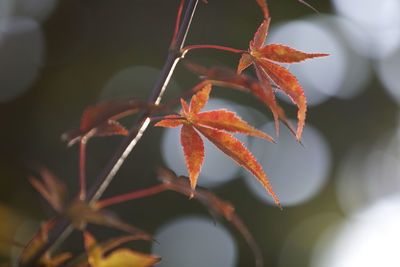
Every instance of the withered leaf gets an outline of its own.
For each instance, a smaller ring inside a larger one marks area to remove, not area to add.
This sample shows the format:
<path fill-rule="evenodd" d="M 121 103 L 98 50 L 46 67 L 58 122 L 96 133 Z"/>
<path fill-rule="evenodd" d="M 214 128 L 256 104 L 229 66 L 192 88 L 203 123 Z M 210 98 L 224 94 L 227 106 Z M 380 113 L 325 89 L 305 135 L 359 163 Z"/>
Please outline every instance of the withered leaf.
<path fill-rule="evenodd" d="M 111 100 L 107 100 L 99 103 L 93 106 L 90 106 L 84 110 L 81 119 L 81 123 L 79 129 L 74 129 L 67 132 L 62 135 L 62 139 L 68 143 L 68 147 L 72 145 L 83 138 L 89 138 L 95 136 L 120 135 L 125 135 L 129 132 L 125 128 L 115 121 L 119 119 L 137 112 L 141 110 L 159 110 L 160 106 L 154 104 L 136 100 L 128 99 L 115 99 Z"/>

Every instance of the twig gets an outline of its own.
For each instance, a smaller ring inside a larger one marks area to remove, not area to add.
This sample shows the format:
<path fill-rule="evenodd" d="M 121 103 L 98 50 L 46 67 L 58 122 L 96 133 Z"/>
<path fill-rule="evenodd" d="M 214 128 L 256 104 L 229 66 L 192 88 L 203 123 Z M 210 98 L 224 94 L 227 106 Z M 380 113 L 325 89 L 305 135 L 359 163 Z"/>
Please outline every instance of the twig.
<path fill-rule="evenodd" d="M 95 203 L 100 197 L 113 179 L 127 157 L 138 142 L 150 123 L 149 112 L 142 112 L 136 122 L 130 130 L 128 135 L 122 142 L 106 166 L 97 178 L 93 186 L 88 190 L 86 200 L 91 204 Z M 180 50 L 182 49 L 192 21 L 199 0 L 190 0 L 186 8 L 184 16 L 174 45 L 171 46 L 165 63 L 161 73 L 149 99 L 149 102 L 159 104 L 163 94 L 168 84 L 177 64 L 181 58 L 181 54 Z M 61 236 L 72 227 L 66 217 L 60 217 L 54 226 L 54 230 L 49 233 L 48 241 L 42 245 L 33 256 L 20 266 L 31 266 L 48 250 L 54 245 Z"/>
<path fill-rule="evenodd" d="M 120 203 L 135 199 L 142 198 L 160 193 L 164 191 L 168 190 L 168 186 L 165 184 L 159 184 L 157 185 L 152 187 L 137 191 L 121 195 L 98 201 L 95 205 L 96 205 L 96 208 L 100 208 L 100 209 L 108 206 Z"/>

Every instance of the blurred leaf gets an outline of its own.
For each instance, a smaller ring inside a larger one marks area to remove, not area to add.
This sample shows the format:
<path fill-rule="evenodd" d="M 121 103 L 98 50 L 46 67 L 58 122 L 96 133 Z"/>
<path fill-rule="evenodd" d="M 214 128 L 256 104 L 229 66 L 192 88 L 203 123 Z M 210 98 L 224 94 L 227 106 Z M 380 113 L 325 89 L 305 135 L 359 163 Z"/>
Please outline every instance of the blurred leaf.
<path fill-rule="evenodd" d="M 66 209 L 65 214 L 70 220 L 74 227 L 80 230 L 85 230 L 87 223 L 90 223 L 107 226 L 121 230 L 131 234 L 138 235 L 142 236 L 144 240 L 151 240 L 151 236 L 141 230 L 122 221 L 114 214 L 109 211 L 103 210 L 99 210 L 94 207 L 92 207 L 85 203 L 81 201 L 75 201 Z"/>
<path fill-rule="evenodd" d="M 43 167 L 40 167 L 39 170 L 40 175 L 44 183 L 43 183 L 36 179 L 32 177 L 28 177 L 30 182 L 35 188 L 48 202 L 56 211 L 60 212 L 64 209 L 66 197 L 66 189 L 64 184 L 52 173 L 47 169 Z"/>
<path fill-rule="evenodd" d="M 39 230 L 24 249 L 21 255 L 19 260 L 19 264 L 23 264 L 27 261 L 34 255 L 35 255 L 38 250 L 42 248 L 42 247 L 48 240 L 48 235 L 49 231 L 53 228 L 55 222 L 55 218 L 53 218 L 43 224 L 42 225 Z M 59 266 L 67 260 L 71 258 L 72 254 L 68 252 L 60 254 L 54 257 L 51 256 L 49 252 L 46 252 L 36 264 L 35 266 L 54 267 Z"/>
<path fill-rule="evenodd" d="M 105 258 L 104 254 L 113 247 L 105 247 L 98 245 L 95 239 L 88 232 L 84 232 L 85 246 L 86 250 L 88 254 L 88 261 L 91 267 L 112 267 L 116 266 L 137 267 L 146 267 L 151 266 L 156 263 L 160 261 L 160 258 L 127 249 L 122 248 L 114 251 Z M 124 242 L 129 241 L 128 239 L 122 239 L 113 241 L 114 244 L 120 244 Z"/>
<path fill-rule="evenodd" d="M 198 188 L 194 194 L 193 198 L 198 200 L 200 202 L 207 208 L 211 215 L 215 217 L 222 216 L 236 227 L 248 244 L 254 255 L 257 267 L 263 267 L 263 257 L 261 252 L 252 235 L 240 218 L 235 212 L 234 206 L 230 203 L 219 198 L 209 191 L 201 188 Z M 168 185 L 169 189 L 188 196 L 192 195 L 192 190 L 187 177 L 177 177 L 175 173 L 170 170 L 161 167 L 158 171 L 158 179 L 163 183 Z"/>
<path fill-rule="evenodd" d="M 46 267 L 58 267 L 63 265 L 63 263 L 64 263 L 72 257 L 72 254 L 68 252 L 57 255 L 53 258 L 51 258 L 49 253 L 46 253 L 41 261 L 42 265 Z"/>
<path fill-rule="evenodd" d="M 141 235 L 127 235 L 120 237 L 111 239 L 98 245 L 102 249 L 103 253 L 104 253 L 111 250 L 116 248 L 124 243 L 135 240 L 147 240 L 147 236 Z M 88 266 L 88 257 L 87 252 L 85 252 L 67 264 L 68 267 L 84 267 Z M 87 240 L 88 243 L 88 244 L 90 248 L 90 244 L 94 244 L 93 242 L 94 238 L 90 236 L 89 235 L 85 241 L 85 245 Z M 94 253 L 98 253 L 97 249 Z M 84 232 L 85 236 L 86 232 Z"/>
<path fill-rule="evenodd" d="M 53 218 L 48 221 L 42 224 L 39 230 L 24 249 L 20 257 L 21 264 L 22 263 L 23 263 L 36 253 L 39 248 L 44 244 L 45 244 L 48 239 L 48 232 L 53 228 L 55 220 L 54 218 Z"/>

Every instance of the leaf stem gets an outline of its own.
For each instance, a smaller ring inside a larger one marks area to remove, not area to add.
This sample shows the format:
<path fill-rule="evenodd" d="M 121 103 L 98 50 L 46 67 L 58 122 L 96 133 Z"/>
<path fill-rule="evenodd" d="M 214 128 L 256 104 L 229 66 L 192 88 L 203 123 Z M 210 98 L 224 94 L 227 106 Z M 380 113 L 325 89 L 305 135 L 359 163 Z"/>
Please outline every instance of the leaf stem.
<path fill-rule="evenodd" d="M 125 194 L 98 201 L 95 205 L 97 208 L 103 208 L 112 205 L 135 199 L 141 198 L 153 195 L 160 193 L 169 189 L 169 188 L 167 184 L 160 184 L 155 186 L 141 190 L 132 192 Z"/>
<path fill-rule="evenodd" d="M 169 114 L 172 115 L 176 115 L 179 117 L 168 117 L 168 115 L 164 116 L 151 117 L 151 122 L 165 120 L 163 119 L 175 120 L 186 119 L 186 118 L 181 116 L 177 113 L 173 113 L 175 114 Z"/>
<path fill-rule="evenodd" d="M 229 47 L 222 46 L 216 45 L 190 45 L 192 46 L 187 46 L 182 49 L 182 53 L 184 56 L 188 52 L 195 49 L 214 49 L 226 51 L 236 53 L 248 53 L 248 51 L 237 49 L 236 49 Z"/>

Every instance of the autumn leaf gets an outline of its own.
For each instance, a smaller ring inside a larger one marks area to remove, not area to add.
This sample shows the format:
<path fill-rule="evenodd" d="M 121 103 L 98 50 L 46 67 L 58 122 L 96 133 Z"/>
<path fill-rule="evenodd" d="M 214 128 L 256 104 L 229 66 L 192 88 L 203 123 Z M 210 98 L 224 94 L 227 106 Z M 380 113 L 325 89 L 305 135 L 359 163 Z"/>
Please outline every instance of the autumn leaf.
<path fill-rule="evenodd" d="M 101 250 L 103 254 L 116 248 L 124 243 L 131 241 L 139 240 L 143 240 L 143 236 L 135 234 L 136 235 L 126 235 L 119 237 L 113 238 L 104 242 L 97 244 L 96 243 L 96 248 L 93 249 L 92 253 L 95 253 Z M 90 250 L 83 253 L 76 257 L 72 260 L 68 262 L 67 267 L 87 267 L 89 263 L 88 262 L 88 253 Z M 90 238 L 89 236 L 88 243 L 89 247 L 94 244 L 94 238 Z M 85 237 L 85 233 L 84 231 L 84 235 Z M 98 253 L 96 254 L 100 254 L 102 253 Z"/>
<path fill-rule="evenodd" d="M 41 246 L 43 244 L 47 241 L 48 237 L 48 232 L 53 228 L 55 220 L 53 219 L 52 219 L 42 224 L 39 230 L 32 239 L 26 246 L 21 254 L 20 258 L 20 262 L 23 263 L 27 261 L 32 256 L 36 253 L 36 252 Z"/>
<path fill-rule="evenodd" d="M 219 198 L 211 192 L 202 188 L 198 188 L 193 197 L 200 202 L 207 208 L 211 215 L 215 217 L 222 216 L 228 221 L 232 223 L 241 234 L 248 244 L 254 255 L 257 267 L 263 267 L 263 257 L 259 248 L 252 235 L 240 218 L 235 212 L 234 206 L 230 203 Z M 173 171 L 164 168 L 160 168 L 157 173 L 160 181 L 167 185 L 170 190 L 189 196 L 193 193 L 187 178 L 182 176 L 178 177 L 176 175 Z"/>
<path fill-rule="evenodd" d="M 279 202 L 269 183 L 267 178 L 261 167 L 253 156 L 241 142 L 226 132 L 237 133 L 256 136 L 272 141 L 272 137 L 250 126 L 244 121 L 237 117 L 235 113 L 224 110 L 225 109 L 199 113 L 208 101 L 211 85 L 208 85 L 191 97 L 190 108 L 185 101 L 181 99 L 182 108 L 181 112 L 181 116 L 173 115 L 168 116 L 163 120 L 155 124 L 155 126 L 168 127 L 176 127 L 182 125 L 181 132 L 181 144 L 183 148 L 190 179 L 192 191 L 194 191 L 204 157 L 204 145 L 199 133 L 205 137 L 210 141 L 219 149 L 234 160 L 238 164 L 246 169 L 258 179 L 273 197 L 279 206 Z"/>
<path fill-rule="evenodd" d="M 40 175 L 43 181 L 43 183 L 37 179 L 33 177 L 28 177 L 30 182 L 35 189 L 40 193 L 57 212 L 61 212 L 64 208 L 65 204 L 66 192 L 65 185 L 52 173 L 46 168 L 40 167 L 39 170 Z"/>
<path fill-rule="evenodd" d="M 160 258 L 150 255 L 138 252 L 123 248 L 115 250 L 106 256 L 104 254 L 109 250 L 113 248 L 112 246 L 105 247 L 98 244 L 92 235 L 87 232 L 84 232 L 84 236 L 85 246 L 88 256 L 88 261 L 91 267 L 112 267 L 116 266 L 135 267 L 147 267 L 151 266 L 160 261 Z M 128 241 L 133 239 L 126 239 L 124 240 L 118 240 L 113 242 L 118 244 Z"/>
<path fill-rule="evenodd" d="M 275 98 L 274 92 L 271 83 L 266 76 L 262 76 L 262 82 L 258 81 L 258 80 L 244 74 L 239 74 L 230 69 L 223 67 L 213 67 L 209 69 L 192 63 L 186 63 L 187 68 L 188 68 L 201 77 L 204 81 L 198 85 L 209 84 L 230 87 L 247 92 L 251 93 L 258 99 L 268 106 L 273 114 L 276 126 L 277 136 L 279 133 L 279 126 L 278 119 L 280 119 L 288 128 L 291 132 L 295 134 L 293 128 L 287 119 L 284 110 L 280 107 Z M 260 71 L 257 67 L 256 70 Z M 198 89 L 198 86 L 194 87 Z"/>
<path fill-rule="evenodd" d="M 26 264 L 29 259 L 42 247 L 42 245 L 46 243 L 48 239 L 48 232 L 52 229 L 54 225 L 55 219 L 53 218 L 43 224 L 42 225 L 39 230 L 36 234 L 24 249 L 20 257 L 18 267 L 22 264 Z M 48 251 L 38 260 L 38 266 L 53 267 L 61 266 L 65 261 L 71 258 L 72 254 L 68 252 L 62 253 L 56 256 L 52 257 Z"/>
<path fill-rule="evenodd" d="M 43 184 L 38 180 L 34 178 L 29 178 L 32 184 L 58 213 L 68 218 L 72 224 L 76 229 L 83 230 L 85 229 L 87 224 L 90 223 L 112 227 L 126 232 L 132 234 L 142 235 L 144 239 L 151 240 L 151 236 L 145 232 L 120 220 L 114 213 L 103 209 L 99 209 L 96 205 L 90 205 L 78 199 L 68 205 L 65 203 L 66 189 L 62 182 L 53 174 L 48 169 L 41 167 L 39 171 L 44 182 Z M 47 233 L 48 225 L 45 229 Z"/>
<path fill-rule="evenodd" d="M 296 136 L 296 140 L 300 140 L 302 131 L 304 125 L 306 114 L 306 99 L 302 88 L 298 82 L 295 76 L 290 73 L 287 69 L 271 61 L 282 63 L 295 63 L 311 58 L 327 56 L 329 54 L 315 53 L 310 54 L 302 52 L 286 46 L 278 44 L 272 44 L 264 45 L 270 23 L 270 19 L 267 17 L 259 27 L 252 41 L 250 41 L 250 47 L 248 52 L 243 53 L 239 63 L 237 72 L 240 73 L 253 63 L 259 80 L 266 84 L 267 89 L 271 87 L 269 79 L 280 89 L 289 96 L 294 103 L 298 106 L 298 124 Z"/>
<path fill-rule="evenodd" d="M 121 118 L 132 114 L 142 110 L 155 110 L 160 108 L 159 106 L 140 101 L 128 99 L 114 99 L 112 100 L 107 100 L 99 103 L 93 106 L 90 106 L 84 110 L 81 119 L 81 123 L 79 129 L 74 129 L 67 132 L 62 135 L 62 139 L 68 143 L 68 147 L 72 145 L 83 138 L 89 138 L 95 136 L 123 135 L 127 135 L 128 131 L 116 121 Z"/>
<path fill-rule="evenodd" d="M 74 227 L 80 230 L 85 230 L 87 223 L 91 223 L 99 225 L 103 225 L 124 231 L 128 233 L 137 235 L 141 235 L 143 240 L 152 240 L 151 236 L 144 231 L 124 222 L 118 218 L 115 214 L 109 211 L 101 209 L 97 209 L 95 205 L 90 207 L 90 205 L 78 200 L 77 200 L 70 204 L 64 213 L 66 217 L 70 220 Z"/>

